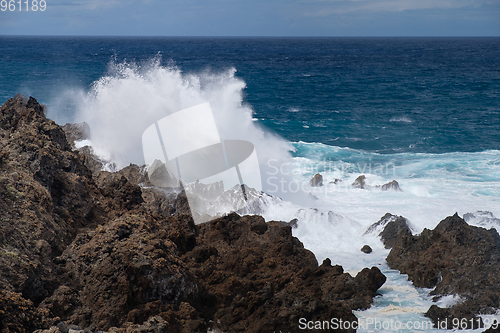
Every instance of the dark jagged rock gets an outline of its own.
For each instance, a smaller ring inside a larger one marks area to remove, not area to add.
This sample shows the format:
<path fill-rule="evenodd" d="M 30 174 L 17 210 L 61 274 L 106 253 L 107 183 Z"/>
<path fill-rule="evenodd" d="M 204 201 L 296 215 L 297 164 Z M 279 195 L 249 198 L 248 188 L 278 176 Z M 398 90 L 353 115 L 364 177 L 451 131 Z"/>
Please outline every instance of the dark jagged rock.
<path fill-rule="evenodd" d="M 379 221 L 371 225 L 364 234 L 374 233 L 378 233 L 386 249 L 392 248 L 394 244 L 398 237 L 399 233 L 403 232 L 411 234 L 411 228 L 409 227 L 409 223 L 407 219 L 401 216 L 393 215 L 387 212 Z"/>
<path fill-rule="evenodd" d="M 99 191 L 93 182 L 91 174 L 85 166 L 80 155 L 71 151 L 63 130 L 55 123 L 45 118 L 42 106 L 37 103 L 35 99 L 19 95 L 3 104 L 0 110 L 0 145 L 5 153 L 0 169 L 0 238 L 1 242 L 0 257 L 0 289 L 19 292 L 36 305 L 44 298 L 51 294 L 55 287 L 57 278 L 53 274 L 55 268 L 52 259 L 63 251 L 76 235 L 78 229 L 95 223 L 95 212 L 100 209 L 96 202 L 99 198 Z"/>
<path fill-rule="evenodd" d="M 492 212 L 486 211 L 476 211 L 476 212 L 464 214 L 463 218 L 468 224 L 472 224 L 480 226 L 492 225 L 495 226 L 500 226 L 500 219 L 495 217 Z"/>
<path fill-rule="evenodd" d="M 356 179 L 351 185 L 352 187 L 361 189 L 365 189 L 367 185 L 366 184 L 366 177 L 365 175 L 361 175 L 356 178 Z"/>
<path fill-rule="evenodd" d="M 251 216 L 240 217 L 234 213 L 226 217 L 201 225 L 197 244 L 211 244 L 200 247 L 205 251 L 200 252 L 198 247 L 186 253 L 183 257 L 206 290 L 213 290 L 215 298 L 213 313 L 216 326 L 224 332 L 233 332 L 244 326 L 246 332 L 282 331 L 299 332 L 298 319 L 302 317 L 308 320 L 319 320 L 323 318 L 339 317 L 345 320 L 356 320 L 349 311 L 355 308 L 368 308 L 376 292 L 385 281 L 385 277 L 377 268 L 365 269 L 354 278 L 344 272 L 340 266 L 331 266 L 331 261 L 327 259 L 318 267 L 314 255 L 303 247 L 300 241 L 291 235 L 291 227 L 275 222 L 264 223 L 263 217 Z M 256 228 L 256 220 L 260 222 L 265 228 Z M 220 309 L 219 304 L 227 304 Z"/>
<path fill-rule="evenodd" d="M 316 319 L 333 318 L 356 321 L 352 309 L 367 309 L 385 277 L 377 268 L 365 269 L 353 277 L 326 259 L 319 268 L 315 258 L 291 232 L 291 227 L 278 222 L 265 223 L 262 217 L 232 214 L 201 225 L 194 225 L 185 192 L 178 189 L 152 187 L 143 168 L 132 165 L 117 172 L 89 170 L 89 155 L 73 150 L 60 126 L 44 117 L 44 108 L 34 99 L 17 96 L 0 107 L 0 239 L 0 321 L 3 331 L 28 332 L 47 329 L 54 333 L 82 327 L 88 330 L 102 330 L 136 332 L 207 332 L 208 327 L 219 328 L 227 332 L 298 331 L 298 318 Z"/>
<path fill-rule="evenodd" d="M 86 167 L 90 170 L 92 174 L 96 174 L 100 172 L 103 168 L 104 164 L 104 162 L 99 159 L 96 155 L 94 155 L 92 148 L 89 146 L 85 146 L 77 150 L 82 154 L 83 158 L 83 162 Z"/>
<path fill-rule="evenodd" d="M 367 254 L 371 253 L 372 252 L 372 248 L 368 245 L 364 245 L 361 249 L 361 251 Z"/>
<path fill-rule="evenodd" d="M 436 327 L 442 327 L 446 328 L 451 329 L 459 327 L 461 329 L 474 329 L 483 328 L 484 324 L 481 317 L 476 316 L 471 309 L 468 308 L 467 304 L 459 304 L 449 308 L 441 308 L 436 305 L 432 305 L 429 309 L 425 314 L 425 316 L 431 319 Z"/>
<path fill-rule="evenodd" d="M 396 180 L 392 180 L 392 181 L 385 184 L 381 186 L 381 190 L 383 191 L 387 191 L 391 190 L 396 191 L 402 191 L 400 187 L 398 182 Z"/>
<path fill-rule="evenodd" d="M 293 228 L 291 229 L 294 229 L 298 227 L 298 219 L 294 218 L 296 219 L 293 219 L 289 222 L 288 223 L 289 226 Z"/>
<path fill-rule="evenodd" d="M 434 307 L 427 313 L 433 320 L 443 313 L 449 318 L 465 318 L 477 320 L 476 315 L 480 313 L 484 314 L 493 313 L 500 307 L 500 237 L 495 229 L 487 230 L 483 228 L 470 226 L 456 214 L 448 217 L 439 223 L 434 230 L 425 229 L 419 236 L 414 236 L 408 232 L 401 232 L 386 260 L 391 268 L 397 269 L 402 273 L 407 274 L 416 287 L 435 288 L 431 293 L 437 299 L 445 295 L 458 295 L 464 299 L 463 303 L 455 305 L 448 309 L 438 309 Z"/>
<path fill-rule="evenodd" d="M 310 181 L 310 186 L 314 187 L 318 187 L 323 186 L 323 176 L 320 174 L 318 173 L 313 176 L 313 177 Z"/>
<path fill-rule="evenodd" d="M 402 191 L 402 190 L 399 185 L 399 184 L 396 180 L 392 180 L 392 181 L 382 185 L 372 186 L 368 185 L 366 182 L 366 176 L 364 175 L 359 175 L 351 185 L 352 187 L 362 189 L 377 188 L 382 190 L 383 191 L 387 191 L 391 190 L 396 191 Z M 336 178 L 335 183 L 336 184 L 337 183 L 337 179 Z"/>
<path fill-rule="evenodd" d="M 66 124 L 62 127 L 66 135 L 66 137 L 69 143 L 74 147 L 75 145 L 75 141 L 79 141 L 83 140 L 90 139 L 90 126 L 85 122 L 81 122 L 83 123 L 68 123 Z"/>

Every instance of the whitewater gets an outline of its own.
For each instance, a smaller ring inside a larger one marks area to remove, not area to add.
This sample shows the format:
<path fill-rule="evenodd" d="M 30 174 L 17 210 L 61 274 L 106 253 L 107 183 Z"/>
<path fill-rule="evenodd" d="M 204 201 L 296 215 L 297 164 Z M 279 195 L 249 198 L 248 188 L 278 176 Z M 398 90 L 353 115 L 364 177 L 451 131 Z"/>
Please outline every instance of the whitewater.
<path fill-rule="evenodd" d="M 414 234 L 418 234 L 425 228 L 432 229 L 444 218 L 456 212 L 472 225 L 500 230 L 500 150 L 490 150 L 479 152 L 457 152 L 437 154 L 403 152 L 391 154 L 383 154 L 313 142 L 289 142 L 263 126 L 244 97 L 245 82 L 237 76 L 234 67 L 221 72 L 208 70 L 197 73 L 185 73 L 174 65 L 163 66 L 160 56 L 145 62 L 111 62 L 105 75 L 93 83 L 89 91 L 67 91 L 64 96 L 71 99 L 78 109 L 74 121 L 89 123 L 91 130 L 91 139 L 88 143 L 101 158 L 110 162 L 114 169 L 120 169 L 131 163 L 143 165 L 141 136 L 145 129 L 159 119 L 180 110 L 206 102 L 210 102 L 220 136 L 226 140 L 246 140 L 254 144 L 258 157 L 264 195 L 260 197 L 257 209 L 247 209 L 246 214 L 260 213 L 266 220 L 298 221 L 292 233 L 301 240 L 305 247 L 314 253 L 320 264 L 327 257 L 353 275 L 365 267 L 377 266 L 388 278 L 371 309 L 356 312 L 357 318 L 402 321 L 430 321 L 422 315 L 433 303 L 428 294 L 430 290 L 414 288 L 405 275 L 390 269 L 384 261 L 388 253 L 376 234 L 365 234 L 366 230 L 386 213 L 403 216 L 408 219 Z M 396 179 L 402 191 L 384 191 L 376 187 Z M 351 185 L 359 175 L 365 175 L 368 189 L 353 188 Z M 323 176 L 323 187 L 311 187 L 308 182 L 317 172 Z M 439 301 L 440 306 L 450 305 L 461 300 L 450 296 Z M 411 122 L 408 117 L 400 116 L 389 121 L 407 123 Z M 367 243 L 374 251 L 370 254 L 361 253 L 360 249 Z M 413 327 L 398 332 L 430 331 Z M 226 214 L 223 204 L 212 208 Z M 359 332 L 371 332 L 360 328 Z"/>

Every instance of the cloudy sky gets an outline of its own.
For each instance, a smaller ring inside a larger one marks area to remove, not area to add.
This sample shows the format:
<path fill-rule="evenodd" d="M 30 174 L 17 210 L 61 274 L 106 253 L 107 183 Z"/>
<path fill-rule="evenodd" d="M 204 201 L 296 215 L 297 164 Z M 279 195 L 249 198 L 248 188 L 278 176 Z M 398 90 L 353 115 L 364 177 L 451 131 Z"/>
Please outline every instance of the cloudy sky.
<path fill-rule="evenodd" d="M 78 1 L 46 0 L 46 11 L 26 11 L 25 0 L 19 12 L 19 0 L 11 1 L 16 6 L 15 11 L 0 11 L 0 35 L 104 35 L 179 36 L 500 36 L 500 0 L 119 0 L 82 0 Z"/>

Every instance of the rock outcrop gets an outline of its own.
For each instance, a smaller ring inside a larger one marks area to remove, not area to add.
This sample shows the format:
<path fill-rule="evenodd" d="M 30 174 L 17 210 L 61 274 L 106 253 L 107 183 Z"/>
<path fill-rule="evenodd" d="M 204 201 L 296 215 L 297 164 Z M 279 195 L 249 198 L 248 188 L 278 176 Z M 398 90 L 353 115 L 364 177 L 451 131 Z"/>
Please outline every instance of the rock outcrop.
<path fill-rule="evenodd" d="M 392 180 L 392 181 L 385 184 L 384 184 L 380 187 L 382 191 L 391 191 L 389 190 L 396 191 L 402 191 L 400 187 L 398 182 L 396 180 Z"/>
<path fill-rule="evenodd" d="M 371 225 L 364 234 L 376 233 L 381 239 L 386 249 L 392 248 L 400 233 L 402 232 L 411 234 L 411 229 L 408 220 L 402 216 L 398 216 L 386 213 L 379 221 Z"/>
<path fill-rule="evenodd" d="M 364 189 L 367 187 L 366 180 L 366 176 L 364 175 L 359 175 L 355 180 L 351 185 L 351 186 L 355 188 Z"/>
<path fill-rule="evenodd" d="M 318 187 L 323 186 L 323 176 L 320 174 L 318 173 L 313 176 L 313 177 L 310 181 L 310 186 L 314 187 Z"/>
<path fill-rule="evenodd" d="M 483 228 L 470 226 L 456 214 L 448 217 L 439 223 L 434 230 L 425 229 L 419 236 L 414 236 L 409 232 L 400 233 L 387 259 L 389 266 L 407 275 L 416 287 L 434 288 L 431 294 L 437 299 L 445 295 L 458 295 L 464 301 L 449 308 L 443 309 L 434 304 L 426 314 L 435 322 L 447 319 L 449 323 L 454 318 L 465 319 L 469 328 L 480 323 L 477 314 L 483 314 L 494 313 L 500 306 L 500 236 L 494 228 L 487 230 Z"/>
<path fill-rule="evenodd" d="M 210 328 L 229 332 L 298 331 L 299 318 L 314 320 L 337 318 L 355 322 L 352 310 L 369 308 L 377 289 L 385 282 L 385 276 L 376 268 L 366 268 L 353 277 L 326 259 L 319 267 L 313 254 L 304 248 L 299 240 L 291 235 L 291 226 L 278 222 L 265 223 L 262 217 L 231 214 L 205 224 L 194 225 L 186 196 L 180 189 L 152 187 L 144 168 L 133 165 L 114 173 L 89 169 L 89 155 L 73 149 L 61 127 L 44 117 L 44 108 L 32 98 L 28 99 L 18 95 L 0 107 L 0 267 L 0 331 L 5 332 L 29 332 L 51 328 L 51 333 L 80 328 L 121 332 L 206 332 Z"/>
<path fill-rule="evenodd" d="M 402 191 L 402 190 L 399 185 L 399 184 L 396 180 L 392 180 L 392 181 L 382 185 L 371 186 L 367 184 L 365 175 L 359 175 L 351 185 L 354 188 L 364 189 L 375 188 L 380 189 L 383 191 Z M 335 184 L 337 181 L 336 179 Z"/>
<path fill-rule="evenodd" d="M 373 251 L 371 247 L 368 245 L 364 245 L 361 249 L 361 251 L 367 254 L 371 253 Z"/>
<path fill-rule="evenodd" d="M 62 127 L 65 132 L 68 142 L 73 146 L 75 145 L 75 141 L 78 141 L 90 139 L 90 126 L 85 122 L 81 122 L 83 123 L 74 123 L 76 124 L 68 123 L 66 124 Z"/>

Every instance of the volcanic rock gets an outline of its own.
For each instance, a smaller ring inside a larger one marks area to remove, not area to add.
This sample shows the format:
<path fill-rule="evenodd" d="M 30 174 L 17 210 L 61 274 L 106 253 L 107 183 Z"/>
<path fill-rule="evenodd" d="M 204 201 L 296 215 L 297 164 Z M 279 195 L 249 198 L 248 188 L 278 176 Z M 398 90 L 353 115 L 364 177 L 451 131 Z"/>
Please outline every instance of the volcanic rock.
<path fill-rule="evenodd" d="M 385 281 L 385 276 L 375 267 L 363 270 L 354 278 L 342 270 L 340 266 L 331 266 L 330 260 L 325 260 L 319 268 L 313 254 L 304 249 L 300 241 L 291 235 L 291 227 L 285 226 L 278 222 L 269 222 L 266 229 L 255 226 L 265 224 L 263 217 L 255 216 L 240 217 L 234 213 L 226 217 L 204 224 L 199 225 L 198 246 L 184 255 L 183 260 L 193 269 L 189 270 L 200 278 L 200 282 L 206 290 L 212 290 L 215 297 L 214 310 L 214 319 L 218 328 L 225 332 L 237 331 L 239 327 L 246 327 L 245 332 L 282 331 L 299 332 L 297 319 L 303 317 L 309 320 L 342 316 L 347 320 L 357 320 L 349 314 L 351 309 L 368 307 L 377 290 Z M 218 304 L 227 304 L 218 310 Z"/>
<path fill-rule="evenodd" d="M 85 122 L 81 122 L 83 123 L 68 123 L 66 124 L 62 127 L 66 135 L 66 137 L 69 143 L 74 147 L 75 145 L 75 141 L 79 141 L 83 140 L 90 139 L 90 126 Z"/>
<path fill-rule="evenodd" d="M 411 234 L 411 229 L 409 226 L 409 222 L 405 217 L 393 215 L 387 212 L 379 221 L 371 225 L 364 234 L 374 233 L 378 233 L 386 249 L 392 248 L 400 232 L 406 232 Z"/>
<path fill-rule="evenodd" d="M 381 186 L 381 190 L 383 191 L 387 191 L 391 190 L 396 191 L 402 191 L 400 187 L 398 182 L 396 180 L 392 180 L 392 181 L 385 184 Z"/>
<path fill-rule="evenodd" d="M 372 248 L 368 245 L 364 245 L 361 249 L 361 251 L 367 254 L 371 253 L 372 252 Z"/>
<path fill-rule="evenodd" d="M 391 190 L 396 191 L 402 191 L 400 187 L 398 182 L 396 180 L 392 180 L 392 181 L 382 185 L 371 186 L 366 183 L 366 176 L 364 175 L 359 175 L 351 185 L 352 187 L 361 189 L 378 188 L 382 190 L 383 191 L 387 191 Z M 338 183 L 336 179 L 335 184 Z"/>
<path fill-rule="evenodd" d="M 434 288 L 430 294 L 436 299 L 446 295 L 459 295 L 464 301 L 447 309 L 440 309 L 434 306 L 426 314 L 437 323 L 436 318 L 444 316 L 450 320 L 453 318 L 478 320 L 477 314 L 495 313 L 496 309 L 500 308 L 500 236 L 494 228 L 487 230 L 483 228 L 470 226 L 456 214 L 448 217 L 439 223 L 434 230 L 424 229 L 419 236 L 414 236 L 406 230 L 400 233 L 387 259 L 389 266 L 407 275 L 416 287 Z"/>
<path fill-rule="evenodd" d="M 320 174 L 318 173 L 313 176 L 313 177 L 310 181 L 310 186 L 314 187 L 318 187 L 323 186 L 323 176 Z"/>
<path fill-rule="evenodd" d="M 385 278 L 378 268 L 364 269 L 354 277 L 327 259 L 319 267 L 314 254 L 304 248 L 299 240 L 291 235 L 291 227 L 280 222 L 265 222 L 261 216 L 240 216 L 234 213 L 201 225 L 194 224 L 185 192 L 178 189 L 153 187 L 142 167 L 132 165 L 117 172 L 90 171 L 86 154 L 72 149 L 62 128 L 44 117 L 44 108 L 34 99 L 18 95 L 1 106 L 0 111 L 0 278 L 0 325 L 2 332 L 29 332 L 47 329 L 51 332 L 71 331 L 76 326 L 93 331 L 100 330 L 138 332 L 205 332 L 209 329 L 252 332 L 275 331 L 299 332 L 298 319 L 317 320 L 333 318 L 356 321 L 353 310 L 368 308 Z"/>
<path fill-rule="evenodd" d="M 361 175 L 356 178 L 356 179 L 352 184 L 351 183 L 352 187 L 361 189 L 365 189 L 367 185 L 366 184 L 366 177 L 365 175 Z"/>
<path fill-rule="evenodd" d="M 493 213 L 488 211 L 476 211 L 476 212 L 464 214 L 463 218 L 468 224 L 480 226 L 485 227 L 488 225 L 493 226 L 500 226 L 500 219 L 495 217 Z"/>

